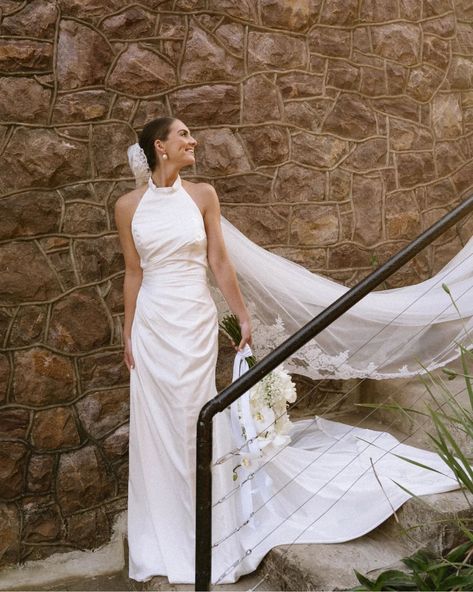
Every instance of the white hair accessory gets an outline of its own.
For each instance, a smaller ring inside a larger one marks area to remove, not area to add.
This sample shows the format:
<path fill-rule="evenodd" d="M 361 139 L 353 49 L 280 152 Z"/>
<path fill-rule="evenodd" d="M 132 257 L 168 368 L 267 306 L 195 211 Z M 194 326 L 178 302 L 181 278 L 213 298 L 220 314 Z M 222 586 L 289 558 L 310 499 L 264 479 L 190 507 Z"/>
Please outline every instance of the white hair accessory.
<path fill-rule="evenodd" d="M 144 151 L 138 143 L 136 143 L 128 147 L 127 153 L 129 165 L 132 171 L 136 181 L 136 186 L 139 186 L 147 182 L 151 174 L 148 162 Z"/>

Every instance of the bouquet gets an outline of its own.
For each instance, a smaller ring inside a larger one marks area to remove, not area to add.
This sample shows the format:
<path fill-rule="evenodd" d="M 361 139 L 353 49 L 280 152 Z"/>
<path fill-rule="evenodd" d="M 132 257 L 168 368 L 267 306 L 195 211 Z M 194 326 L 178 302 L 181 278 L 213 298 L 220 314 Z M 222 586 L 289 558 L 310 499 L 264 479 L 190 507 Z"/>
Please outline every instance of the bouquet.
<path fill-rule="evenodd" d="M 297 397 L 295 385 L 287 371 L 281 365 L 262 379 L 232 405 L 237 417 L 240 430 L 239 439 L 244 445 L 240 447 L 241 459 L 241 464 L 234 468 L 234 480 L 238 477 L 236 470 L 240 466 L 248 470 L 253 470 L 265 456 L 288 444 L 291 440 L 289 435 L 292 425 L 287 413 L 287 404 L 295 401 Z M 225 315 L 220 324 L 221 329 L 227 334 L 236 346 L 241 340 L 241 330 L 236 315 Z M 245 358 L 249 369 L 256 364 L 256 359 L 248 346 L 247 351 L 251 353 Z"/>

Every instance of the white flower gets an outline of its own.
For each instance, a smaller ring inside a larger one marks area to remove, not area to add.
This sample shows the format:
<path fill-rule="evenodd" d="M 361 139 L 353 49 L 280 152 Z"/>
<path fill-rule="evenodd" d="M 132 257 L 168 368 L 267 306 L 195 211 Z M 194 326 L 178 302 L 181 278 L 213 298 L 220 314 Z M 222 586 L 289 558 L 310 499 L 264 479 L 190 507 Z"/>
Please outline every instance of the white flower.
<path fill-rule="evenodd" d="M 268 407 L 261 407 L 253 416 L 257 432 L 261 434 L 259 437 L 265 437 L 264 434 L 273 431 L 274 427 L 275 415 L 272 409 Z"/>

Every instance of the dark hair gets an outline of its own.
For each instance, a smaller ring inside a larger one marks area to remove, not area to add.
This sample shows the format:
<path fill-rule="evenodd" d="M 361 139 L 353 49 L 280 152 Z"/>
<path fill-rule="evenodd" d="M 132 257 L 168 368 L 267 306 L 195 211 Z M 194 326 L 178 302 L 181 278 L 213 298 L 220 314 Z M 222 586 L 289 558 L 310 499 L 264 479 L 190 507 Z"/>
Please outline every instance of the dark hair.
<path fill-rule="evenodd" d="M 154 119 L 145 125 L 139 137 L 139 144 L 146 156 L 150 170 L 153 171 L 157 164 L 157 160 L 154 142 L 158 139 L 163 141 L 167 139 L 171 125 L 177 119 L 169 116 L 165 116 Z"/>

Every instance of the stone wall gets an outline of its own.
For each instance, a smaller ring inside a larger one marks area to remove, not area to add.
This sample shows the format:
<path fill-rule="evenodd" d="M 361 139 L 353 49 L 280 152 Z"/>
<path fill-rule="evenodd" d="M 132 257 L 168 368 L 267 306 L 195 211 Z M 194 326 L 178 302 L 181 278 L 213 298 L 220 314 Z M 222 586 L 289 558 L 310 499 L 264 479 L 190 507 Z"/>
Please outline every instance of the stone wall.
<path fill-rule="evenodd" d="M 126 507 L 127 461 L 128 375 L 121 361 L 122 285 L 123 265 L 113 221 L 113 205 L 118 196 L 134 186 L 124 156 L 145 121 L 162 114 L 176 114 L 190 126 L 199 141 L 196 170 L 187 172 L 190 179 L 211 181 L 218 190 L 224 215 L 256 242 L 315 270 L 351 285 L 410 240 L 465 196 L 473 187 L 473 9 L 470 0 L 142 0 L 140 5 L 120 0 L 1 0 L 0 47 L 0 352 L 0 562 L 15 562 L 73 548 L 93 547 L 107 539 L 114 514 Z M 389 282 L 394 286 L 425 279 L 458 251 L 472 233 L 471 219 L 452 230 Z"/>

